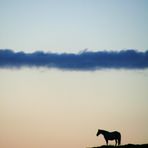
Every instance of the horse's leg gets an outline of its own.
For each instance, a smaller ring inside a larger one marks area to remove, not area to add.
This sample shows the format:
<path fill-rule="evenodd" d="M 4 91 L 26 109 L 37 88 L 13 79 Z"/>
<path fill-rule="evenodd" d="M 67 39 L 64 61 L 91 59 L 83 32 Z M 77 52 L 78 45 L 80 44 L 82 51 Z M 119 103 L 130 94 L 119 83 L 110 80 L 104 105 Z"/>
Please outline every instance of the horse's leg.
<path fill-rule="evenodd" d="M 117 146 L 117 139 L 115 139 L 115 146 Z"/>
<path fill-rule="evenodd" d="M 118 139 L 118 147 L 120 144 L 120 139 Z"/>
<path fill-rule="evenodd" d="M 109 140 L 105 139 L 106 143 L 106 145 L 108 145 L 108 141 Z"/>

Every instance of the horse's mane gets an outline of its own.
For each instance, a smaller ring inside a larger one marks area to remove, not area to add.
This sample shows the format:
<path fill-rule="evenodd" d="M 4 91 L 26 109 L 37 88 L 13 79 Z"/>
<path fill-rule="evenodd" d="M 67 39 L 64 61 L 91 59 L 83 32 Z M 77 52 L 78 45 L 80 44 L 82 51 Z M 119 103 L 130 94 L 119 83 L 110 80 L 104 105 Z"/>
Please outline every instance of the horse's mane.
<path fill-rule="evenodd" d="M 107 131 L 102 129 L 98 129 L 103 132 L 109 132 Z"/>

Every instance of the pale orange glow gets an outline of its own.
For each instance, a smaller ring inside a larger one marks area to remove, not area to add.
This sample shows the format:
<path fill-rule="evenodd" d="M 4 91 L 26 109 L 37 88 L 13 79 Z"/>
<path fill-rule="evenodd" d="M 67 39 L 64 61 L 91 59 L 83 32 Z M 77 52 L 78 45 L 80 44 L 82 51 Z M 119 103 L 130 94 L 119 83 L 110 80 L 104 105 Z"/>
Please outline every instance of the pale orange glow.
<path fill-rule="evenodd" d="M 35 69 L 5 70 L 4 69 L 0 71 L 0 120 L 1 118 L 0 127 L 0 148 L 41 148 L 45 147 L 62 148 L 80 148 L 105 144 L 103 137 L 96 137 L 96 133 L 98 128 L 109 130 L 119 130 L 122 134 L 122 144 L 131 143 L 146 143 L 148 138 L 148 131 L 147 127 L 148 123 L 147 107 L 148 101 L 147 87 L 148 87 L 148 70 L 138 71 L 111 70 L 91 72 L 61 71 L 57 70 Z"/>

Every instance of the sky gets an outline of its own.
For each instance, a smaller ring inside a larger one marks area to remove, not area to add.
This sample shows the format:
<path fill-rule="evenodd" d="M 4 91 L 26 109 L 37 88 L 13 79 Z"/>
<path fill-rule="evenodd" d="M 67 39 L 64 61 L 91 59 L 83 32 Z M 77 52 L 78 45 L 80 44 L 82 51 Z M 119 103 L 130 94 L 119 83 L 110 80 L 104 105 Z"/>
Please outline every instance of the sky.
<path fill-rule="evenodd" d="M 1 89 L 0 98 L 0 116 L 1 120 L 0 127 L 1 132 L 0 135 L 0 147 L 5 148 L 9 148 L 13 147 L 18 148 L 40 148 L 45 147 L 78 148 L 104 145 L 105 142 L 102 136 L 96 138 L 96 135 L 98 128 L 104 129 L 110 131 L 116 130 L 121 132 L 122 138 L 121 143 L 126 144 L 130 143 L 139 144 L 147 143 L 148 139 L 148 116 L 147 112 L 148 104 L 148 96 L 147 92 L 148 82 L 148 70 L 99 70 L 94 72 L 90 71 L 65 71 L 52 69 L 48 70 L 44 68 L 35 69 L 37 68 L 25 68 L 21 69 L 0 69 L 0 91 Z M 115 144 L 111 140 L 109 144 Z"/>
<path fill-rule="evenodd" d="M 22 50 L 29 52 L 38 50 L 53 51 L 64 52 L 62 51 L 71 52 L 76 52 L 80 50 L 86 49 L 97 50 L 114 50 L 129 49 L 129 48 L 142 50 L 146 50 L 147 48 L 148 28 L 147 30 L 148 22 L 148 17 L 147 8 L 148 4 L 147 0 L 79 0 L 71 1 L 73 0 L 37 0 L 39 1 L 31 0 L 0 0 L 0 18 L 1 22 L 0 27 L 0 45 L 1 49 L 7 48 L 21 51 Z"/>
<path fill-rule="evenodd" d="M 0 0 L 0 91 L 1 89 L 0 98 L 0 148 L 50 148 L 79 148 L 97 146 L 106 144 L 102 136 L 96 137 L 98 128 L 110 131 L 118 130 L 122 136 L 121 143 L 126 144 L 130 143 L 137 144 L 148 143 L 148 116 L 147 112 L 148 104 L 148 95 L 147 91 L 148 85 L 148 45 L 147 41 L 148 37 L 148 11 L 148 0 L 74 0 L 10 0 Z M 114 144 L 114 141 L 110 141 L 109 144 Z"/>

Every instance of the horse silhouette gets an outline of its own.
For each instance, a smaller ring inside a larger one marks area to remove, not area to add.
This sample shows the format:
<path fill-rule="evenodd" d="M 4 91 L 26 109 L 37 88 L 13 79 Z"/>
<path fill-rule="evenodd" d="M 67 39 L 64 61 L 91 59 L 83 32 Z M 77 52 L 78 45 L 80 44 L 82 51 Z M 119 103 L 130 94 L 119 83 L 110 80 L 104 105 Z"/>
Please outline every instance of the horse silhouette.
<path fill-rule="evenodd" d="M 118 143 L 119 146 L 121 143 L 121 136 L 120 132 L 116 131 L 110 132 L 104 130 L 98 129 L 98 131 L 96 135 L 97 136 L 99 136 L 101 133 L 104 137 L 107 145 L 108 145 L 108 140 L 115 140 L 115 147 Z"/>

